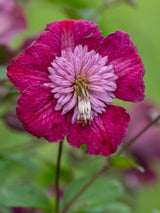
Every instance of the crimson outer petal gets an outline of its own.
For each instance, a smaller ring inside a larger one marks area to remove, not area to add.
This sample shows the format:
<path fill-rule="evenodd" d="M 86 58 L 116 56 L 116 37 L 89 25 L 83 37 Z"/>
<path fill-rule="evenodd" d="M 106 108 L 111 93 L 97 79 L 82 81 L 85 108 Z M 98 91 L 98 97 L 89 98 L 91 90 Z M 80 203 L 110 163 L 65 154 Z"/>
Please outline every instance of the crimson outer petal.
<path fill-rule="evenodd" d="M 144 71 L 145 71 L 140 57 L 137 52 L 137 50 L 130 38 L 128 34 L 120 31 L 116 31 L 115 33 L 110 34 L 104 39 L 103 43 L 98 52 L 103 56 L 108 56 L 108 64 L 112 64 L 114 67 L 115 72 L 118 77 L 117 82 L 117 89 L 115 93 L 116 97 L 125 101 L 137 102 L 143 100 L 144 98 L 144 85 L 143 81 Z"/>
<path fill-rule="evenodd" d="M 83 126 L 80 124 L 76 124 L 78 123 L 72 124 L 71 121 L 71 117 L 70 120 L 70 133 L 67 138 L 67 139 L 71 146 L 75 147 L 79 147 L 83 144 L 86 144 L 87 148 L 86 152 L 89 154 L 99 155 L 98 154 L 102 155 L 107 156 L 113 153 L 117 150 L 118 145 L 120 145 L 122 138 L 125 136 L 130 118 L 128 114 L 125 110 L 124 108 L 117 106 L 108 106 L 106 109 L 106 113 L 98 116 L 99 117 L 95 117 L 90 126 Z"/>
<path fill-rule="evenodd" d="M 57 102 L 53 99 L 53 95 L 54 94 L 50 93 L 50 89 L 46 87 L 35 85 L 36 86 L 31 86 L 24 90 L 18 100 L 17 113 L 18 116 L 27 131 L 33 135 L 38 137 L 38 138 L 42 137 L 46 138 L 49 142 L 57 142 L 63 140 L 66 135 L 68 134 L 69 130 L 66 116 L 62 116 L 60 110 L 58 113 L 54 110 L 56 103 Z"/>
<path fill-rule="evenodd" d="M 77 44 L 87 45 L 89 49 L 93 49 L 97 50 L 97 49 L 103 41 L 103 37 L 98 27 L 94 22 L 90 22 L 82 20 L 66 20 L 64 21 L 54 22 L 47 25 L 46 30 L 49 32 L 42 33 L 32 44 L 29 48 L 28 48 L 21 54 L 14 59 L 12 61 L 10 65 L 8 65 L 7 70 L 8 70 L 7 75 L 10 80 L 18 89 L 20 93 L 27 87 L 34 84 L 41 84 L 49 82 L 48 75 L 48 68 L 51 64 L 55 57 L 61 55 L 61 50 L 67 47 L 74 48 Z"/>
<path fill-rule="evenodd" d="M 34 44 L 28 48 L 21 54 L 14 59 L 12 60 L 11 64 L 8 65 L 7 70 L 7 75 L 11 82 L 17 87 L 19 92 L 21 92 L 26 88 L 31 86 L 32 85 L 43 85 L 43 84 L 51 81 L 48 78 L 48 73 L 47 69 L 50 65 L 51 61 L 53 60 L 54 54 L 51 48 L 48 46 L 40 44 Z"/>

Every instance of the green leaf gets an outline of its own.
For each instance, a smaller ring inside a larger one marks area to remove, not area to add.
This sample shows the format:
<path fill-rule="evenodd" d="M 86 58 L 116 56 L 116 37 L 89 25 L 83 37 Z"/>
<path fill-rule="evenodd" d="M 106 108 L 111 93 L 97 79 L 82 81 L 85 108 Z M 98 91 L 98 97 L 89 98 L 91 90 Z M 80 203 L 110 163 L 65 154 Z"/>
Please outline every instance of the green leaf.
<path fill-rule="evenodd" d="M 111 159 L 111 163 L 113 167 L 126 169 L 133 168 L 134 168 L 140 171 L 140 172 L 144 172 L 144 168 L 137 164 L 132 160 L 124 157 L 122 156 L 115 155 L 110 158 Z"/>
<path fill-rule="evenodd" d="M 32 158 L 27 157 L 29 156 L 23 156 L 25 155 L 21 156 L 16 155 L 18 156 L 13 155 L 15 156 L 5 155 L 3 155 L 3 158 L 10 161 L 15 163 L 23 167 L 24 168 L 25 168 L 33 172 L 37 172 L 41 170 L 40 169 L 38 165 L 32 160 Z"/>
<path fill-rule="evenodd" d="M 0 204 L 0 213 L 12 213 L 9 208 L 5 206 Z"/>
<path fill-rule="evenodd" d="M 50 210 L 50 206 L 49 201 L 45 193 L 42 191 L 30 185 L 25 184 L 15 184 L 13 185 L 7 185 L 0 188 L 0 204 L 4 205 L 8 207 L 15 207 L 20 206 L 18 207 L 34 208 L 43 209 L 49 212 Z"/>
<path fill-rule="evenodd" d="M 120 182 L 116 180 L 107 178 L 97 178 L 99 179 L 95 180 L 77 200 L 73 205 L 71 209 L 74 212 L 80 209 L 85 206 L 86 207 L 96 206 L 105 205 L 114 202 L 118 199 L 122 197 L 124 195 L 124 191 L 122 186 Z M 91 178 L 87 177 L 73 182 L 69 185 L 65 192 L 63 205 L 65 206 L 80 190 L 90 179 Z"/>
<path fill-rule="evenodd" d="M 62 4 L 74 9 L 89 8 L 96 8 L 100 7 L 100 4 L 101 6 L 103 0 L 98 0 L 100 1 L 95 0 L 89 1 L 91 0 L 80 0 L 82 1 L 76 0 L 69 0 L 71 1 L 65 0 L 60 0 L 61 4 L 62 2 Z M 57 1 L 58 3 L 59 1 L 59 0 Z"/>
<path fill-rule="evenodd" d="M 87 207 L 82 208 L 82 212 L 83 211 L 87 213 L 100 213 L 104 212 L 109 213 L 129 213 L 131 212 L 131 208 L 125 204 L 118 202 L 114 202 L 116 203 L 110 203 L 106 205 L 99 206 Z"/>
<path fill-rule="evenodd" d="M 10 173 L 12 170 L 12 166 L 11 162 L 2 160 L 0 160 L 0 185 L 3 185 L 8 179 L 10 175 Z"/>
<path fill-rule="evenodd" d="M 8 79 L 6 74 L 7 68 L 4 66 L 0 66 L 0 80 L 4 80 Z"/>

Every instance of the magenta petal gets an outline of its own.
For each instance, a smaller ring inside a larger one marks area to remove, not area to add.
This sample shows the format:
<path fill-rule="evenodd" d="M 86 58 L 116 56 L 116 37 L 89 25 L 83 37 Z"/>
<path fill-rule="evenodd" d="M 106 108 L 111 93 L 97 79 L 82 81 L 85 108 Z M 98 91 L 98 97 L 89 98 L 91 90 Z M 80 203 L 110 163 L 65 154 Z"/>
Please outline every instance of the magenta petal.
<path fill-rule="evenodd" d="M 48 30 L 53 34 L 53 38 L 55 37 L 59 45 L 60 49 L 64 49 L 67 47 L 73 48 L 78 45 L 81 44 L 84 46 L 85 45 L 87 45 L 89 50 L 93 50 L 92 49 L 96 50 L 100 45 L 103 41 L 103 36 L 101 35 L 101 31 L 99 30 L 97 25 L 93 22 L 91 22 L 83 20 L 65 20 L 63 21 L 53 22 L 47 25 L 46 31 L 47 30 Z"/>
<path fill-rule="evenodd" d="M 36 44 L 31 46 L 27 49 L 21 54 L 14 59 L 12 60 L 11 64 L 8 65 L 7 70 L 8 70 L 7 75 L 8 77 L 12 82 L 18 89 L 21 93 L 25 88 L 34 84 L 38 84 L 42 85 L 44 83 L 50 82 L 50 81 L 48 77 L 48 71 L 47 69 L 50 65 L 54 57 L 52 50 L 49 46 L 44 45 L 40 44 Z"/>
<path fill-rule="evenodd" d="M 67 138 L 67 139 L 71 146 L 75 147 L 79 147 L 83 144 L 87 144 L 87 149 L 86 151 L 88 154 L 101 155 L 107 156 L 111 154 L 116 152 L 118 145 L 120 145 L 122 138 L 125 136 L 130 118 L 128 114 L 125 110 L 124 108 L 116 106 L 108 106 L 106 109 L 106 113 L 94 118 L 94 119 L 90 126 L 83 126 L 80 124 L 74 123 L 76 124 L 72 124 L 70 118 L 70 133 Z"/>
<path fill-rule="evenodd" d="M 140 101 L 144 99 L 144 82 L 143 84 L 144 68 L 141 59 L 137 52 L 137 50 L 133 43 L 130 39 L 128 34 L 120 31 L 116 31 L 116 32 L 111 34 L 106 38 L 105 38 L 103 43 L 100 49 L 99 48 L 99 53 L 103 56 L 107 55 L 108 57 L 108 64 L 112 64 L 114 68 L 115 72 L 115 73 L 118 77 L 117 82 L 117 89 L 115 93 L 116 97 L 123 100 L 127 101 L 136 102 Z"/>
<path fill-rule="evenodd" d="M 17 114 L 21 122 L 23 123 L 24 127 L 27 131 L 33 135 L 38 137 L 38 138 L 42 137 L 46 138 L 49 142 L 57 142 L 63 140 L 66 135 L 67 135 L 69 130 L 66 116 L 62 116 L 60 111 L 58 112 L 57 113 L 54 109 L 56 104 L 56 102 L 53 98 L 53 94 L 50 93 L 50 89 L 46 87 L 38 86 L 31 86 L 23 92 L 19 99 L 18 98 Z"/>

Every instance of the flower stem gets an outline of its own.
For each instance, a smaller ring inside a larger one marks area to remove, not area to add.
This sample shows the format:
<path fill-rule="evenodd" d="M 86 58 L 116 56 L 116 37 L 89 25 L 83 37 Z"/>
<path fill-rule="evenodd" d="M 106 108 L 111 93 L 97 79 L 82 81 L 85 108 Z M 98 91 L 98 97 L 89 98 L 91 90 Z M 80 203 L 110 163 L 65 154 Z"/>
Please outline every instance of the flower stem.
<path fill-rule="evenodd" d="M 95 174 L 87 184 L 83 187 L 82 188 L 73 198 L 64 208 L 60 213 L 66 213 L 68 210 L 72 205 L 80 196 L 95 180 L 111 167 L 110 161 L 109 157 L 107 160 L 107 164 L 105 164 L 105 165 L 99 172 Z M 160 119 L 160 115 L 159 115 L 145 127 L 134 137 L 124 146 L 118 154 L 119 155 L 121 154 L 128 149 L 129 146 L 136 140 L 145 132 L 154 124 Z"/>
<path fill-rule="evenodd" d="M 62 152 L 63 141 L 61 141 L 60 143 L 59 141 L 59 146 L 57 160 L 56 175 L 55 185 L 56 189 L 56 196 L 55 211 L 57 213 L 59 213 L 59 183 L 60 169 L 61 156 Z"/>
<path fill-rule="evenodd" d="M 118 155 L 119 155 L 128 149 L 129 146 L 135 141 L 145 132 L 154 124 L 160 119 L 160 114 L 146 126 L 134 137 L 127 143 L 126 144 L 123 148 L 122 146 L 122 148 L 119 152 Z"/>
<path fill-rule="evenodd" d="M 75 196 L 64 208 L 60 213 L 64 213 L 68 211 L 68 210 L 72 205 L 79 197 L 95 180 L 105 172 L 103 171 L 105 171 L 111 166 L 106 164 L 105 165 L 99 172 L 94 175 L 88 183 L 85 183 L 87 184 L 83 187 L 81 189 Z"/>

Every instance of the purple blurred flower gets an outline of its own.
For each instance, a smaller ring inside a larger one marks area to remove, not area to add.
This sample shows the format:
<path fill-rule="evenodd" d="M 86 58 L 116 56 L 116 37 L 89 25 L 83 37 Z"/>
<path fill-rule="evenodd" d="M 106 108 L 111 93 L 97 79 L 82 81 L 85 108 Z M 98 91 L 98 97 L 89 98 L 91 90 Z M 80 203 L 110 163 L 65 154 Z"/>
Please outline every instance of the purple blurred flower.
<path fill-rule="evenodd" d="M 22 208 L 18 207 L 16 207 L 12 209 L 12 212 L 15 213 L 35 213 L 35 210 L 31 209 Z"/>
<path fill-rule="evenodd" d="M 17 116 L 16 111 L 9 111 L 3 115 L 3 119 L 8 126 L 13 129 L 19 131 L 25 131 L 22 124 L 19 120 Z"/>
<path fill-rule="evenodd" d="M 41 210 L 32 209 L 17 207 L 13 208 L 12 207 L 12 212 L 15 213 L 45 213 L 45 212 Z"/>
<path fill-rule="evenodd" d="M 156 175 L 151 166 L 151 163 L 153 166 L 153 162 L 160 157 L 160 130 L 158 127 L 158 122 L 151 127 L 141 136 L 129 147 L 128 152 L 131 155 L 138 161 L 136 162 L 143 167 L 144 167 L 145 171 L 146 172 L 142 173 L 134 169 L 129 170 L 127 173 L 127 181 L 129 184 L 136 185 L 140 182 L 155 180 L 156 176 Z M 131 116 L 131 121 L 129 127 L 128 133 L 125 138 L 124 142 L 128 141 L 136 135 L 140 131 L 149 123 L 154 119 L 157 117 L 160 112 L 160 111 L 153 103 L 149 102 L 144 102 L 135 106 L 130 114 Z"/>
<path fill-rule="evenodd" d="M 0 0 L 0 45 L 6 45 L 6 46 L 10 44 L 16 35 L 20 33 L 21 31 L 25 30 L 26 26 L 26 21 L 23 12 L 20 7 L 16 5 L 16 3 L 12 0 Z"/>

